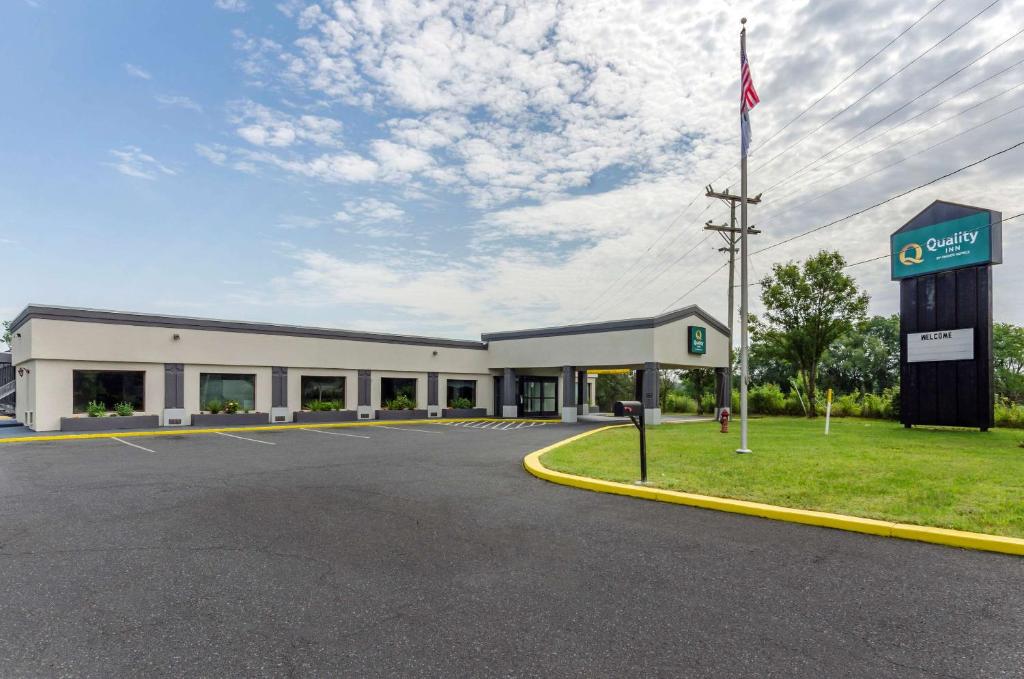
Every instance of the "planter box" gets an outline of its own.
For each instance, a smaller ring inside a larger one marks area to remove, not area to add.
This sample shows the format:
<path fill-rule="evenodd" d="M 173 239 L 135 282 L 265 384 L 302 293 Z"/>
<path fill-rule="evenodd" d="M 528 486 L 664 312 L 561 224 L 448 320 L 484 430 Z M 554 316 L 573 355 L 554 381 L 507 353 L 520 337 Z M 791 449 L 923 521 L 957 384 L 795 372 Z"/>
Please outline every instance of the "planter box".
<path fill-rule="evenodd" d="M 486 408 L 480 408 L 458 409 L 452 408 L 446 408 L 442 410 L 442 418 L 475 418 L 486 417 Z"/>
<path fill-rule="evenodd" d="M 242 426 L 248 425 L 269 424 L 269 415 L 266 413 L 236 413 L 232 414 L 222 413 L 217 414 L 192 414 L 191 421 L 192 426 L 209 427 Z"/>
<path fill-rule="evenodd" d="M 377 420 L 398 420 L 427 419 L 427 410 L 375 410 L 375 416 Z"/>
<path fill-rule="evenodd" d="M 339 410 L 337 411 L 295 411 L 293 414 L 293 421 L 297 423 L 322 423 L 345 422 L 358 420 L 356 411 L 350 410 Z"/>
<path fill-rule="evenodd" d="M 61 417 L 60 431 L 75 432 L 135 429 L 159 428 L 159 415 L 134 415 L 133 416 L 77 417 Z"/>

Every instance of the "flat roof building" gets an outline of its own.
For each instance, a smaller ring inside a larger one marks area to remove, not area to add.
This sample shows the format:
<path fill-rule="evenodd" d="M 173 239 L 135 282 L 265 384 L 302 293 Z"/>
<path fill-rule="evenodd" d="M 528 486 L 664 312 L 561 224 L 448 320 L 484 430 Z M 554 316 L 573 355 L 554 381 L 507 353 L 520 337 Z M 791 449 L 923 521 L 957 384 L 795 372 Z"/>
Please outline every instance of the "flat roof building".
<path fill-rule="evenodd" d="M 486 416 L 513 417 L 558 417 L 570 423 L 595 405 L 594 369 L 625 368 L 637 370 L 637 400 L 643 400 L 649 422 L 659 422 L 657 371 L 661 368 L 726 368 L 729 364 L 728 328 L 695 305 L 654 317 L 484 334 L 480 341 L 462 340 L 41 305 L 28 305 L 12 322 L 12 360 L 16 377 L 16 417 L 33 430 L 77 430 L 161 426 Z"/>

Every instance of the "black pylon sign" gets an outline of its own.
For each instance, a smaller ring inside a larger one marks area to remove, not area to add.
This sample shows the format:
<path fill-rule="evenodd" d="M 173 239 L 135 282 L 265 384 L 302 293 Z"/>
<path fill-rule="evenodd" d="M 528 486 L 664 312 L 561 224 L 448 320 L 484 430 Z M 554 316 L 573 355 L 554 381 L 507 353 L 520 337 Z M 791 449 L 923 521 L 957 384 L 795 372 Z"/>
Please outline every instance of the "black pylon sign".
<path fill-rule="evenodd" d="M 943 201 L 935 201 L 890 236 L 891 276 L 900 283 L 900 334 L 901 422 L 908 427 L 916 424 L 989 428 L 994 426 L 992 339 L 992 265 L 1002 263 L 1001 212 Z"/>

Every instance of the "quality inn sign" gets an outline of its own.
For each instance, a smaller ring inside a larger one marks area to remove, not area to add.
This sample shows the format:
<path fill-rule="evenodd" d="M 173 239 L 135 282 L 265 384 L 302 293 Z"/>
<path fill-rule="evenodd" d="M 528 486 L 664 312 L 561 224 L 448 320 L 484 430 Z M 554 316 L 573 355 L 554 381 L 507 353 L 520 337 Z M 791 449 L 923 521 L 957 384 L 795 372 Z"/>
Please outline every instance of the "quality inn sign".
<path fill-rule="evenodd" d="M 916 229 L 897 232 L 891 235 L 891 276 L 894 280 L 951 269 L 996 262 L 999 248 L 993 249 L 993 228 L 990 213 L 982 212 Z"/>

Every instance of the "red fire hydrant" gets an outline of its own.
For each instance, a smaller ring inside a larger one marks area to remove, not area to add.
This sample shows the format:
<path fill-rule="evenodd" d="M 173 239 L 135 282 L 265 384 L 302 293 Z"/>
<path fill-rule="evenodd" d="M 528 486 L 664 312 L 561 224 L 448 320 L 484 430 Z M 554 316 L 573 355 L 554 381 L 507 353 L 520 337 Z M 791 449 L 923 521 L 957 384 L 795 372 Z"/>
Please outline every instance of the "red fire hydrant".
<path fill-rule="evenodd" d="M 729 419 L 730 415 L 728 409 L 723 409 L 720 414 L 720 419 L 721 427 L 720 432 L 724 434 L 729 432 Z"/>

